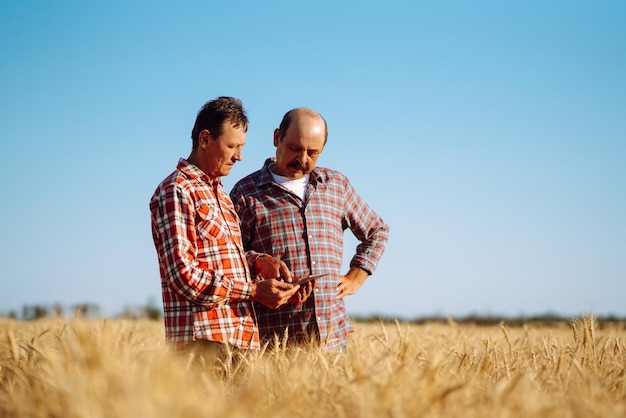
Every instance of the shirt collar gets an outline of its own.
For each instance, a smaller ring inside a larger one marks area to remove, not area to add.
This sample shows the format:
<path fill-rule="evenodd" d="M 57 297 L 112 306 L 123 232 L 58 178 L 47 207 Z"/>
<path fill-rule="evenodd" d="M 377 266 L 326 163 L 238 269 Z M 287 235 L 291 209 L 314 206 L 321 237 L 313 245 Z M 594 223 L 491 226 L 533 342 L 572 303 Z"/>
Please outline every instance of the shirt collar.
<path fill-rule="evenodd" d="M 186 159 L 180 158 L 177 167 L 177 169 L 187 176 L 191 179 L 198 179 L 212 186 L 218 185 L 222 185 L 221 178 L 215 178 L 208 175 L 195 165 L 188 162 Z"/>

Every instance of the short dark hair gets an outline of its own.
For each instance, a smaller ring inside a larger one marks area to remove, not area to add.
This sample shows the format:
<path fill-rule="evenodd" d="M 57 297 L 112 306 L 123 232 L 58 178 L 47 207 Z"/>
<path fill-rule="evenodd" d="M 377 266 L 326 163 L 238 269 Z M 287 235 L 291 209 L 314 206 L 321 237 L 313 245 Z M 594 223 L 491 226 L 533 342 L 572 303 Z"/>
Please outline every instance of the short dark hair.
<path fill-rule="evenodd" d="M 231 123 L 235 128 L 241 127 L 246 133 L 248 128 L 248 119 L 242 101 L 232 97 L 222 96 L 205 103 L 199 111 L 191 134 L 193 150 L 198 146 L 200 132 L 206 129 L 210 132 L 213 138 L 217 138 L 222 135 L 224 128 L 224 124 L 227 122 Z"/>
<path fill-rule="evenodd" d="M 284 115 L 282 120 L 279 126 L 279 140 L 282 141 L 289 127 L 297 115 L 317 116 L 322 119 L 324 123 L 325 134 L 324 145 L 326 144 L 328 137 L 328 128 L 327 123 L 323 116 L 317 112 L 307 108 L 294 108 L 289 111 Z"/>

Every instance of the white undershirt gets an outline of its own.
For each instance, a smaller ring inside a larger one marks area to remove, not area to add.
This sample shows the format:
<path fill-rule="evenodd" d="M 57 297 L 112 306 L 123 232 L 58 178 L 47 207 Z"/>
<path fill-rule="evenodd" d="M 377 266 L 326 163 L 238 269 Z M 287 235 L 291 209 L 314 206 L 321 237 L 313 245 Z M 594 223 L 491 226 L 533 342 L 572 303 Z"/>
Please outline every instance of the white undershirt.
<path fill-rule="evenodd" d="M 299 197 L 304 201 L 306 196 L 306 187 L 308 183 L 309 178 L 309 174 L 306 174 L 303 178 L 299 179 L 289 179 L 286 177 L 275 174 L 270 168 L 270 172 L 275 182 L 285 187 Z"/>

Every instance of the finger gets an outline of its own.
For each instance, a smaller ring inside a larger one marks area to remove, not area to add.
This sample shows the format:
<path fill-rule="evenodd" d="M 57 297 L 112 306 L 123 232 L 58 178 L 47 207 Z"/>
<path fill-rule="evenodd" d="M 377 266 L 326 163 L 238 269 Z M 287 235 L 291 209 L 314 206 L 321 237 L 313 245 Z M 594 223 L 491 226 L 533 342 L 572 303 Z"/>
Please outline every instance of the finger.
<path fill-rule="evenodd" d="M 272 288 L 273 288 L 275 292 L 288 292 L 292 294 L 291 290 L 292 290 L 294 286 L 290 283 L 285 282 L 279 279 L 272 279 Z"/>
<path fill-rule="evenodd" d="M 304 289 L 303 293 L 302 291 L 303 299 L 305 300 L 310 296 L 311 292 L 312 289 L 306 288 L 308 289 Z"/>
<path fill-rule="evenodd" d="M 289 302 L 297 306 L 299 305 L 299 301 L 298 294 L 297 294 L 289 298 Z"/>
<path fill-rule="evenodd" d="M 346 287 L 343 283 L 339 282 L 341 283 L 336 287 L 337 295 L 337 299 L 342 299 L 345 295 L 346 297 Z"/>
<path fill-rule="evenodd" d="M 279 270 L 279 274 L 284 280 L 288 282 L 292 282 L 293 280 L 293 276 L 291 272 L 283 261 L 281 261 L 278 270 Z"/>
<path fill-rule="evenodd" d="M 282 283 L 288 286 L 286 289 L 290 294 L 290 295 L 294 295 L 295 294 L 300 290 L 301 287 L 302 286 L 291 283 L 284 282 Z"/>

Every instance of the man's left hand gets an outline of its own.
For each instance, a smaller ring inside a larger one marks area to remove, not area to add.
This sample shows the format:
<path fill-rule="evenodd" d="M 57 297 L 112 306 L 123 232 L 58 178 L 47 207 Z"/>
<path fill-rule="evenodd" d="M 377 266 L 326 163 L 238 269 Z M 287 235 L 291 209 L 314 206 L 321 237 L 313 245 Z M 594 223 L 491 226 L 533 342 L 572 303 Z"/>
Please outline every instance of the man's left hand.
<path fill-rule="evenodd" d="M 351 267 L 348 273 L 344 276 L 339 276 L 339 282 L 337 286 L 337 299 L 342 299 L 346 296 L 355 294 L 358 290 L 363 284 L 369 274 L 367 271 L 357 267 Z"/>
<path fill-rule="evenodd" d="M 298 306 L 303 304 L 308 298 L 312 292 L 315 287 L 316 280 L 304 284 L 300 288 L 296 294 L 291 297 L 290 302 Z"/>

